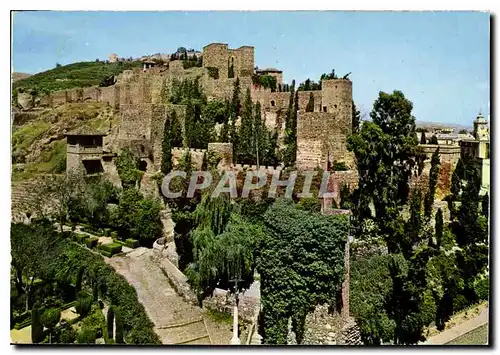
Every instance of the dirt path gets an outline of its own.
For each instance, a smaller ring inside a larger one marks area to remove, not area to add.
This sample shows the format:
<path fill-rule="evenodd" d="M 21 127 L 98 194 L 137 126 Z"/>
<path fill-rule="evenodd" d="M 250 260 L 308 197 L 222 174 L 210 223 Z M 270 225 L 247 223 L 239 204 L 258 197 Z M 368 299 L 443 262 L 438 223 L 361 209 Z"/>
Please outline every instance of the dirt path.
<path fill-rule="evenodd" d="M 452 328 L 446 330 L 436 335 L 429 338 L 426 342 L 422 343 L 422 345 L 442 345 L 448 343 L 456 338 L 465 334 L 472 330 L 473 330 L 484 324 L 488 323 L 489 308 L 487 307 L 481 310 L 479 315 L 456 326 Z"/>
<path fill-rule="evenodd" d="M 107 263 L 111 265 L 117 272 L 124 276 L 127 280 L 137 291 L 139 300 L 144 306 L 148 315 L 155 325 L 155 330 L 163 344 L 212 344 L 211 339 L 212 332 L 208 331 L 204 321 L 204 313 L 201 309 L 186 302 L 174 290 L 158 265 L 153 259 L 153 250 L 141 247 L 123 256 L 117 256 L 110 258 L 105 258 Z M 228 342 L 230 337 L 229 333 Z"/>

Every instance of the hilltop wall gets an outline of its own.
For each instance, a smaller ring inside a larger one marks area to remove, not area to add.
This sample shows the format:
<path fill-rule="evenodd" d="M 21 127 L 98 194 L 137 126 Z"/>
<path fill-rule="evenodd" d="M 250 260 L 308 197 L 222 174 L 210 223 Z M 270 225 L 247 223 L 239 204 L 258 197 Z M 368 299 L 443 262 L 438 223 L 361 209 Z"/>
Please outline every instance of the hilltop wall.
<path fill-rule="evenodd" d="M 429 176 L 431 165 L 431 158 L 433 153 L 439 148 L 440 162 L 440 169 L 435 198 L 440 199 L 450 194 L 451 182 L 452 175 L 457 165 L 460 158 L 461 149 L 459 146 L 445 145 L 433 145 L 427 144 L 425 145 L 419 145 L 422 149 L 426 156 L 426 160 L 424 162 L 424 168 L 420 176 L 413 176 L 410 182 L 412 188 L 419 188 L 424 193 L 428 191 L 429 181 Z"/>

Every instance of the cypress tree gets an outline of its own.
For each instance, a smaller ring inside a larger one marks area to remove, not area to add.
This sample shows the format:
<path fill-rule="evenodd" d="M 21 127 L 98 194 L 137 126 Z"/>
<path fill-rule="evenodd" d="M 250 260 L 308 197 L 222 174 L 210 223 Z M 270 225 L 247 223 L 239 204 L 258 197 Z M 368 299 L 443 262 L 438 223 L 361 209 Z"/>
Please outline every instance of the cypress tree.
<path fill-rule="evenodd" d="M 115 342 L 118 344 L 122 344 L 124 343 L 123 332 L 123 323 L 120 315 L 118 314 L 120 313 L 116 313 L 115 316 L 116 331 L 115 338 Z"/>
<path fill-rule="evenodd" d="M 437 138 L 434 134 L 431 138 L 429 143 L 435 145 L 439 144 L 438 143 L 438 142 Z"/>
<path fill-rule="evenodd" d="M 443 236 L 443 223 L 444 225 L 443 218 L 443 213 L 441 209 L 442 208 L 439 208 L 436 214 L 435 219 L 435 233 L 436 237 L 437 249 L 441 248 Z"/>
<path fill-rule="evenodd" d="M 314 96 L 312 92 L 311 91 L 308 103 L 306 107 L 306 112 L 314 112 Z"/>
<path fill-rule="evenodd" d="M 487 222 L 488 222 L 489 218 L 489 196 L 487 192 L 483 197 L 482 199 L 482 203 L 481 208 L 483 216 L 485 217 Z"/>
<path fill-rule="evenodd" d="M 247 89 L 245 100 L 243 106 L 243 111 L 241 117 L 241 126 L 240 124 L 238 143 L 239 141 L 237 152 L 238 156 L 238 160 L 244 164 L 253 164 L 253 155 L 254 149 L 252 149 L 253 131 L 252 123 L 253 119 L 253 105 L 251 100 L 250 89 Z"/>
<path fill-rule="evenodd" d="M 228 132 L 229 140 L 233 145 L 234 150 L 234 154 L 233 159 L 238 159 L 238 148 L 240 139 L 237 133 L 236 122 L 239 114 L 240 108 L 240 87 L 239 78 L 237 78 L 234 84 L 233 92 L 230 104 L 229 111 L 229 123 Z"/>
<path fill-rule="evenodd" d="M 240 83 L 239 78 L 237 78 L 234 84 L 233 93 L 231 103 L 231 109 L 232 113 L 236 118 L 239 114 L 240 108 Z"/>
<path fill-rule="evenodd" d="M 202 160 L 202 164 L 201 169 L 202 171 L 206 171 L 208 168 L 208 159 L 207 154 L 208 153 L 204 152 Z"/>
<path fill-rule="evenodd" d="M 421 134 L 420 144 L 426 144 L 426 140 L 425 131 L 423 128 Z"/>
<path fill-rule="evenodd" d="M 171 157 L 170 134 L 170 121 L 168 118 L 165 120 L 164 131 L 164 135 L 162 143 L 162 155 L 161 170 L 163 174 L 168 174 L 171 168 Z"/>
<path fill-rule="evenodd" d="M 464 164 L 462 159 L 460 158 L 458 161 L 457 165 L 452 175 L 452 179 L 451 186 L 450 190 L 452 194 L 455 201 L 459 200 L 459 198 L 461 190 L 461 180 L 463 179 L 464 169 Z"/>
<path fill-rule="evenodd" d="M 263 156 L 263 152 L 267 144 L 266 139 L 267 141 L 267 133 L 263 124 L 262 120 L 261 111 L 261 107 L 260 102 L 256 102 L 253 122 L 252 137 L 252 150 L 254 153 L 252 158 L 254 158 L 257 165 L 261 164 Z"/>
<path fill-rule="evenodd" d="M 113 331 L 114 319 L 115 318 L 113 308 L 114 307 L 110 306 L 107 313 L 107 325 L 108 337 L 109 339 L 113 339 L 113 335 L 114 335 Z"/>
<path fill-rule="evenodd" d="M 425 197 L 424 206 L 425 216 L 430 217 L 432 213 L 432 207 L 434 200 L 438 178 L 439 178 L 440 165 L 439 146 L 433 154 L 431 160 L 431 167 L 429 175 L 429 189 Z"/>
<path fill-rule="evenodd" d="M 32 343 L 39 343 L 43 341 L 45 337 L 41 320 L 41 316 L 42 310 L 40 309 L 40 305 L 38 302 L 33 306 L 31 316 L 32 317 L 31 332 Z"/>
<path fill-rule="evenodd" d="M 82 284 L 82 280 L 84 271 L 84 269 L 85 268 L 81 267 L 78 272 L 76 277 L 75 288 L 75 294 L 77 294 L 80 292 Z"/>
<path fill-rule="evenodd" d="M 352 133 L 354 133 L 358 132 L 361 119 L 360 116 L 360 112 L 357 108 L 353 100 L 352 102 Z"/>
<path fill-rule="evenodd" d="M 407 225 L 407 231 L 410 238 L 410 243 L 408 247 L 402 249 L 403 254 L 404 254 L 406 259 L 408 259 L 412 252 L 411 246 L 415 244 L 419 241 L 420 232 L 423 224 L 421 210 L 421 193 L 419 189 L 413 193 L 412 198 L 410 202 L 410 218 Z"/>

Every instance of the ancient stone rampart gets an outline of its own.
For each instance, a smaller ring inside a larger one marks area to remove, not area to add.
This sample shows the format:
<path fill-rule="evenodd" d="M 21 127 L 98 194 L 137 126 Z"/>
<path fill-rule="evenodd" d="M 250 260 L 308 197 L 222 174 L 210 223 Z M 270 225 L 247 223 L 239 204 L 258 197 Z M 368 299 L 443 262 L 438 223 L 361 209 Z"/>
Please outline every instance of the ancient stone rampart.
<path fill-rule="evenodd" d="M 313 94 L 314 104 L 314 111 L 312 112 L 321 112 L 322 102 L 322 91 L 316 90 L 314 91 L 299 91 L 298 93 L 299 105 L 299 111 L 305 111 L 308 103 L 309 103 L 311 93 Z"/>
<path fill-rule="evenodd" d="M 324 209 L 330 209 L 333 204 L 333 200 L 334 200 L 337 206 L 340 206 L 341 201 L 340 194 L 341 189 L 345 184 L 351 192 L 357 187 L 358 183 L 358 172 L 355 170 L 350 170 L 346 171 L 336 171 L 330 172 L 328 183 L 328 191 L 334 195 L 333 199 L 328 199 L 324 199 Z"/>
<path fill-rule="evenodd" d="M 174 166 L 178 164 L 181 160 L 184 155 L 189 151 L 191 155 L 192 163 L 195 169 L 201 169 L 203 161 L 203 157 L 207 150 L 205 149 L 185 148 L 181 148 L 175 147 L 177 148 L 172 148 L 171 152 L 172 156 L 172 161 Z"/>
<path fill-rule="evenodd" d="M 119 85 L 116 85 L 112 86 L 99 88 L 100 94 L 99 101 L 107 103 L 112 107 L 116 109 L 119 108 L 120 100 L 120 87 Z"/>
<path fill-rule="evenodd" d="M 212 152 L 219 156 L 221 160 L 218 167 L 221 168 L 227 168 L 233 166 L 233 147 L 232 143 L 209 143 L 207 148 L 208 152 Z"/>
<path fill-rule="evenodd" d="M 299 111 L 297 123 L 297 155 L 296 164 L 299 169 L 306 170 L 312 170 L 318 167 L 326 170 L 327 166 L 328 152 L 327 142 L 326 117 L 334 115 L 330 113 L 321 113 L 317 112 L 301 113 Z"/>
<path fill-rule="evenodd" d="M 435 198 L 441 199 L 450 193 L 452 175 L 460 158 L 460 154 L 461 150 L 459 146 L 445 145 L 431 145 L 427 144 L 425 145 L 420 145 L 426 156 L 426 160 L 424 162 L 424 168 L 420 176 L 413 176 L 411 180 L 411 185 L 413 189 L 418 188 L 424 193 L 428 190 L 429 182 L 429 176 L 431 164 L 431 159 L 432 155 L 439 146 L 440 164 L 440 169 Z"/>
<path fill-rule="evenodd" d="M 339 113 L 317 112 L 303 112 L 299 111 L 297 125 L 297 167 L 304 170 L 319 167 L 329 171 L 335 162 L 344 162 L 349 168 L 354 168 L 354 154 L 347 149 L 347 139 L 351 132 L 351 127 L 346 125 L 352 121 L 346 122 Z"/>

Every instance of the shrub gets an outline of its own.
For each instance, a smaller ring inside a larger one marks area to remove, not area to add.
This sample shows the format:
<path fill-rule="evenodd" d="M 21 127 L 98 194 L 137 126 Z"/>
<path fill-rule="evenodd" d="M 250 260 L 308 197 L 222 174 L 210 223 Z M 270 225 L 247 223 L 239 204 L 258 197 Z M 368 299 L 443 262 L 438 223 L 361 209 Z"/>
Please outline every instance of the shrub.
<path fill-rule="evenodd" d="M 134 239 L 128 238 L 130 239 L 126 239 L 126 245 L 130 248 L 135 248 L 139 247 L 139 241 Z"/>
<path fill-rule="evenodd" d="M 321 212 L 321 200 L 317 198 L 313 197 L 310 197 L 306 198 L 301 198 L 298 204 L 299 207 L 307 211 L 314 212 Z"/>
<path fill-rule="evenodd" d="M 63 329 L 60 334 L 58 342 L 62 344 L 73 344 L 76 338 L 76 333 L 74 329 L 70 326 L 67 326 L 69 327 Z"/>
<path fill-rule="evenodd" d="M 15 323 L 14 328 L 14 329 L 18 330 L 26 327 L 30 325 L 31 325 L 32 322 L 31 317 L 29 318 L 24 320 L 18 323 Z"/>
<path fill-rule="evenodd" d="M 96 281 L 99 286 L 99 291 L 102 298 L 113 305 L 114 314 L 120 314 L 123 329 L 122 336 L 127 335 L 127 343 L 132 343 L 141 340 L 143 344 L 161 344 L 160 340 L 154 330 L 154 325 L 148 317 L 143 306 L 139 303 L 135 289 L 120 275 L 115 272 L 113 268 L 106 264 L 102 257 L 96 255 L 86 248 L 82 248 L 71 243 L 67 243 L 64 248 L 58 255 L 57 267 L 76 271 L 82 267 L 96 269 Z M 143 337 L 140 339 L 136 336 L 129 341 L 128 334 L 135 328 L 140 329 Z M 106 322 L 104 320 L 104 331 L 106 326 Z M 103 334 L 107 335 L 107 331 Z"/>
<path fill-rule="evenodd" d="M 113 243 L 121 245 L 123 248 L 123 246 L 127 246 L 125 242 L 117 239 L 113 239 Z"/>
<path fill-rule="evenodd" d="M 111 243 L 109 244 L 101 245 L 101 249 L 111 254 L 112 255 L 114 255 L 120 252 L 121 252 L 122 246 L 122 245 L 115 243 Z"/>
<path fill-rule="evenodd" d="M 108 257 L 112 257 L 112 254 L 109 252 L 105 250 L 101 249 L 99 249 L 99 252 L 104 256 Z"/>
<path fill-rule="evenodd" d="M 340 162 L 334 161 L 332 168 L 333 171 L 346 171 L 350 169 L 346 166 L 345 162 L 341 161 Z"/>
<path fill-rule="evenodd" d="M 86 239 L 86 244 L 88 248 L 92 249 L 96 247 L 98 242 L 98 238 L 96 237 L 90 237 Z"/>
<path fill-rule="evenodd" d="M 107 338 L 107 334 L 106 323 L 105 318 L 98 304 L 93 304 L 90 312 L 88 316 L 84 319 L 82 323 L 82 327 L 88 329 L 92 329 L 95 333 L 97 338 L 104 336 Z"/>
<path fill-rule="evenodd" d="M 114 239 L 118 238 L 118 233 L 115 231 L 111 231 L 109 236 L 113 238 Z"/>
<path fill-rule="evenodd" d="M 76 302 L 75 306 L 76 312 L 81 316 L 79 317 L 83 318 L 90 312 L 93 300 L 91 296 L 87 294 L 83 293 L 79 293 Z"/>
<path fill-rule="evenodd" d="M 76 241 L 79 243 L 84 243 L 85 239 L 86 237 L 87 239 L 87 235 L 83 234 L 77 234 L 75 237 Z"/>
<path fill-rule="evenodd" d="M 46 309 L 41 318 L 42 323 L 49 331 L 49 343 L 51 343 L 51 341 L 52 333 L 55 327 L 58 323 L 61 317 L 61 312 L 59 308 L 53 308 L 49 309 Z"/>
<path fill-rule="evenodd" d="M 488 300 L 489 296 L 489 277 L 478 278 L 474 283 L 474 290 L 478 299 L 481 300 Z"/>
<path fill-rule="evenodd" d="M 32 313 L 31 326 L 32 326 L 31 330 L 31 334 L 32 342 L 35 343 L 39 343 L 43 341 L 45 337 L 41 320 L 41 310 L 39 309 L 40 305 L 39 303 L 38 303 L 33 306 Z"/>
<path fill-rule="evenodd" d="M 70 302 L 65 304 L 60 308 L 63 310 L 65 310 L 75 306 L 76 305 L 76 301 L 72 301 Z"/>
<path fill-rule="evenodd" d="M 82 344 L 94 344 L 96 339 L 96 333 L 95 329 L 89 328 L 82 328 L 78 333 L 77 338 L 76 336 L 77 343 Z"/>

